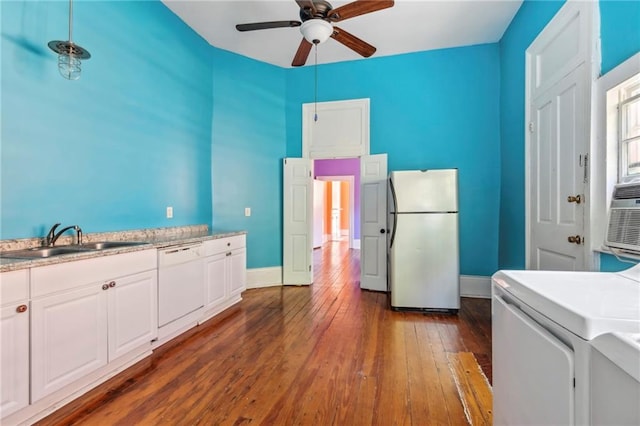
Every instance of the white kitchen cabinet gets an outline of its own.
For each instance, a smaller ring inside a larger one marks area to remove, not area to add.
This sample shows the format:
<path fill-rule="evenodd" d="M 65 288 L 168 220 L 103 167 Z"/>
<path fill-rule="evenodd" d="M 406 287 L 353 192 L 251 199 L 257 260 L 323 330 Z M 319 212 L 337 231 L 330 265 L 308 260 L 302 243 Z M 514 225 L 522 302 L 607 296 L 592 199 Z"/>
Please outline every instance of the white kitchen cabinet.
<path fill-rule="evenodd" d="M 209 317 L 239 301 L 240 295 L 246 288 L 246 243 L 245 234 L 226 238 L 212 240 L 204 242 L 205 252 L 205 278 L 206 298 L 205 309 Z"/>
<path fill-rule="evenodd" d="M 111 361 L 146 343 L 150 342 L 156 337 L 158 328 L 157 321 L 157 275 L 155 270 L 116 279 L 109 282 L 108 301 L 108 328 L 109 346 L 108 357 Z"/>
<path fill-rule="evenodd" d="M 0 274 L 0 377 L 0 417 L 4 417 L 21 409 L 29 404 L 29 315 L 28 288 L 29 270 L 20 270 Z"/>
<path fill-rule="evenodd" d="M 228 292 L 226 285 L 228 281 L 227 274 L 227 258 L 226 253 L 221 253 L 205 258 L 206 301 L 205 306 L 209 307 L 217 305 L 224 302 L 228 296 Z"/>
<path fill-rule="evenodd" d="M 246 248 L 242 248 L 231 251 L 231 255 L 226 259 L 229 266 L 229 280 L 230 294 L 231 296 L 238 295 L 246 289 Z"/>
<path fill-rule="evenodd" d="M 99 282 L 79 289 L 38 299 L 32 301 L 32 321 L 31 332 L 32 360 L 31 364 L 32 402 L 37 400 L 90 373 L 107 364 L 107 293 Z"/>
<path fill-rule="evenodd" d="M 64 263 L 32 269 L 31 276 L 32 315 L 31 320 L 31 399 L 32 403 L 70 384 L 134 349 L 151 342 L 157 334 L 157 278 L 155 249 Z M 119 278 L 108 278 L 114 275 Z"/>

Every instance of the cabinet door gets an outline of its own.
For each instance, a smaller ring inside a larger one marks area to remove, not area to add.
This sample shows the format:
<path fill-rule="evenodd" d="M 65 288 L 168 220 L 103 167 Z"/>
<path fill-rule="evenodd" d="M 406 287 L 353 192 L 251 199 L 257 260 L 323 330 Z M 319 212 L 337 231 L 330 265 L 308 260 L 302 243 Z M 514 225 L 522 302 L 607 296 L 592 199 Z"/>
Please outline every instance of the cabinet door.
<path fill-rule="evenodd" d="M 108 292 L 108 310 L 109 324 L 108 328 L 109 344 L 109 362 L 142 345 L 147 344 L 157 337 L 157 276 L 155 271 L 146 272 L 116 279 L 107 283 L 110 287 Z"/>
<path fill-rule="evenodd" d="M 32 300 L 31 335 L 31 348 L 32 352 L 31 365 L 32 375 L 31 379 L 32 403 L 97 369 L 107 364 L 107 292 L 102 289 L 102 284 L 95 284 L 73 291 Z"/>
<path fill-rule="evenodd" d="M 0 417 L 4 417 L 28 405 L 29 401 L 29 312 L 24 309 L 28 306 L 26 300 L 21 303 L 15 303 L 1 309 L 0 324 Z"/>
<path fill-rule="evenodd" d="M 228 269 L 226 265 L 227 256 L 226 253 L 222 253 L 205 258 L 205 271 L 206 293 L 206 306 L 213 306 L 224 301 L 228 294 L 227 284 L 228 280 Z"/>
<path fill-rule="evenodd" d="M 233 250 L 228 258 L 229 270 L 230 294 L 235 295 L 239 294 L 246 289 L 246 249 L 241 249 Z"/>

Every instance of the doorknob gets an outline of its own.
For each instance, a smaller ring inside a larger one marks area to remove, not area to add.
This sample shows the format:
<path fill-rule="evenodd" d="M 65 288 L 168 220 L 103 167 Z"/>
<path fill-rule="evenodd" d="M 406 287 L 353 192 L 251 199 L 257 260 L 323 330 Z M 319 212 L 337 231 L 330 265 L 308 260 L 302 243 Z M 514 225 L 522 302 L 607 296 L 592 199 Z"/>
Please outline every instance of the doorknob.
<path fill-rule="evenodd" d="M 582 200 L 581 197 L 581 195 L 576 195 L 578 196 L 568 196 L 567 201 L 568 202 L 570 203 L 575 202 L 576 204 L 580 204 Z"/>
<path fill-rule="evenodd" d="M 577 236 L 569 236 L 568 238 L 568 242 L 578 244 L 578 245 L 582 243 L 582 239 L 580 235 L 575 235 Z"/>
<path fill-rule="evenodd" d="M 380 233 L 383 234 L 387 233 L 386 232 L 386 229 L 380 229 Z"/>

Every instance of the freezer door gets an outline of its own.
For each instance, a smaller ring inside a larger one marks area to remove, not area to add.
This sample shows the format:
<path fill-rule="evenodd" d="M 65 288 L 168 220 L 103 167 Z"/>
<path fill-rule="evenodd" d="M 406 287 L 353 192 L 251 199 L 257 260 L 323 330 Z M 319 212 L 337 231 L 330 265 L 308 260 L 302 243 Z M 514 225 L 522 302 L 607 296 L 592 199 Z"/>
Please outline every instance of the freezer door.
<path fill-rule="evenodd" d="M 391 201 L 390 211 L 403 212 L 453 212 L 458 211 L 457 169 L 443 169 L 441 170 L 409 171 L 395 171 L 390 173 L 390 183 Z"/>
<path fill-rule="evenodd" d="M 391 306 L 397 308 L 440 309 L 459 309 L 460 302 L 459 289 L 458 213 L 446 214 L 401 214 L 395 215 L 396 221 L 394 240 L 389 252 L 390 274 Z"/>

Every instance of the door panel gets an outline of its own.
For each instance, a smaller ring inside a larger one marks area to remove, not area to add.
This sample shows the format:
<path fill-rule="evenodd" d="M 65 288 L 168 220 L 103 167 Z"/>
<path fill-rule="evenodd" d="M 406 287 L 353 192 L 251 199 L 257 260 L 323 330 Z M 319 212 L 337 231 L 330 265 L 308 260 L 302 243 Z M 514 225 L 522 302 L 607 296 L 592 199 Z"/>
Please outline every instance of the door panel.
<path fill-rule="evenodd" d="M 313 236 L 312 227 L 313 199 L 313 181 L 311 175 L 311 161 L 307 159 L 295 158 L 288 158 L 284 160 L 283 193 L 283 215 L 284 219 L 283 228 L 283 285 L 304 285 L 311 284 L 313 280 L 313 269 L 311 260 Z"/>
<path fill-rule="evenodd" d="M 387 171 L 387 154 L 378 154 L 370 156 L 361 156 L 361 271 L 360 284 L 361 288 L 378 291 L 387 291 L 386 234 L 387 183 L 386 179 Z"/>
<path fill-rule="evenodd" d="M 586 118 L 584 106 L 585 94 L 583 79 L 584 66 L 581 66 L 548 91 L 533 101 L 534 129 L 531 139 L 531 207 L 531 242 L 529 266 L 533 269 L 550 270 L 584 270 L 584 203 L 569 202 L 567 197 L 580 195 L 584 201 L 585 185 L 583 177 L 584 155 L 586 148 L 584 125 Z M 569 237 L 580 236 L 581 244 L 569 243 Z"/>
<path fill-rule="evenodd" d="M 31 353 L 31 383 L 32 403 L 97 369 L 107 364 L 107 295 L 100 283 L 74 291 L 32 300 L 31 334 L 32 338 Z"/>

